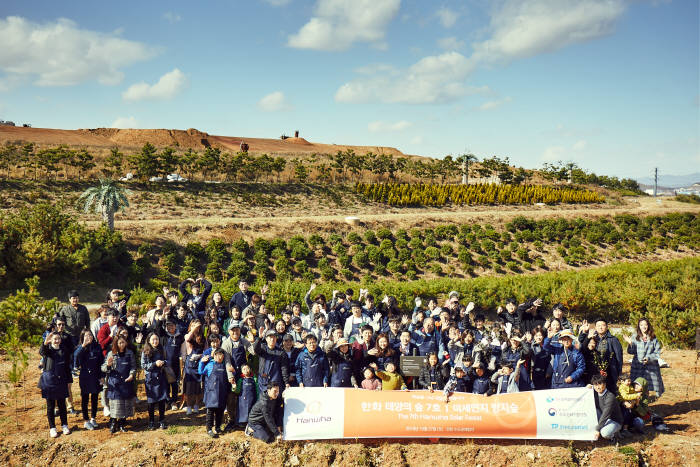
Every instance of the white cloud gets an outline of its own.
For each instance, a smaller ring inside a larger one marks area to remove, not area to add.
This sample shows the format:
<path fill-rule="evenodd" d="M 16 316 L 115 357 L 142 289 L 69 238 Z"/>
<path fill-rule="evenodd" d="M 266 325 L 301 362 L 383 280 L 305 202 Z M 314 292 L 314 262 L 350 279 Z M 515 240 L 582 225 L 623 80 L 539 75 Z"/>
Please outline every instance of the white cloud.
<path fill-rule="evenodd" d="M 179 69 L 175 69 L 163 75 L 158 82 L 152 85 L 143 82 L 132 85 L 127 90 L 122 93 L 122 99 L 129 101 L 152 100 L 168 100 L 173 98 L 185 89 L 188 84 L 188 79 Z"/>
<path fill-rule="evenodd" d="M 448 52 L 440 55 L 425 57 L 405 70 L 398 69 L 381 65 L 383 72 L 367 75 L 344 84 L 336 91 L 335 100 L 339 102 L 373 102 L 421 104 L 450 102 L 473 92 L 481 92 L 482 88 L 474 88 L 465 85 L 464 81 L 473 69 L 473 62 L 457 52 Z"/>
<path fill-rule="evenodd" d="M 283 92 L 279 91 L 276 91 L 265 96 L 258 101 L 258 107 L 262 110 L 268 112 L 287 111 L 292 109 L 292 107 L 287 100 Z"/>
<path fill-rule="evenodd" d="M 120 83 L 124 76 L 121 69 L 134 63 L 146 60 L 155 55 L 157 51 L 153 48 L 142 43 L 123 39 L 116 33 L 103 33 L 79 28 L 75 22 L 62 18 L 52 22 L 36 23 L 14 15 L 0 20 L 0 70 L 5 72 L 9 81 L 18 78 L 23 82 L 34 79 L 34 84 L 41 86 L 59 86 L 74 85 L 82 82 L 96 80 L 103 84 L 112 85 Z"/>
<path fill-rule="evenodd" d="M 110 128 L 118 128 L 122 129 L 137 128 L 139 127 L 137 121 L 132 115 L 128 117 L 118 117 L 110 126 Z"/>
<path fill-rule="evenodd" d="M 442 7 L 435 13 L 443 27 L 447 28 L 451 28 L 456 22 L 459 15 L 458 13 L 446 7 Z"/>
<path fill-rule="evenodd" d="M 417 145 L 419 145 L 423 143 L 424 141 L 423 137 L 419 135 L 414 137 L 410 140 L 410 144 Z"/>
<path fill-rule="evenodd" d="M 485 102 L 476 108 L 479 110 L 485 111 L 494 109 L 504 104 L 512 101 L 512 97 L 506 97 L 502 99 L 493 100 Z"/>
<path fill-rule="evenodd" d="M 411 127 L 413 123 L 403 120 L 392 123 L 391 122 L 377 121 L 370 122 L 368 125 L 368 130 L 371 132 L 376 133 L 397 132 L 405 130 Z"/>
<path fill-rule="evenodd" d="M 283 6 L 284 6 L 290 3 L 291 0 L 264 0 L 264 2 L 276 7 Z"/>
<path fill-rule="evenodd" d="M 351 2 L 344 0 L 318 0 L 315 10 L 315 15 L 295 34 L 288 36 L 288 46 L 296 48 L 332 51 L 346 50 L 356 42 L 364 42 L 371 43 L 380 47 L 385 47 L 383 41 L 387 25 L 397 14 L 401 0 L 355 0 Z"/>
<path fill-rule="evenodd" d="M 569 45 L 599 38 L 613 32 L 617 21 L 625 11 L 625 0 L 507 0 L 492 14 L 490 25 L 491 37 L 483 42 L 473 44 L 474 52 L 473 58 L 479 61 L 507 61 L 512 59 L 532 56 L 542 53 L 555 51 Z"/>
<path fill-rule="evenodd" d="M 464 48 L 465 42 L 461 40 L 458 40 L 456 37 L 452 36 L 451 37 L 447 37 L 439 39 L 437 43 L 439 47 L 445 50 L 458 50 Z"/>
<path fill-rule="evenodd" d="M 580 140 L 573 144 L 572 149 L 575 151 L 580 151 L 584 150 L 587 146 L 587 144 L 586 140 Z"/>
<path fill-rule="evenodd" d="M 563 159 L 566 152 L 566 149 L 562 146 L 551 146 L 546 148 L 541 157 L 541 160 L 545 162 L 554 162 Z"/>
<path fill-rule="evenodd" d="M 181 15 L 169 11 L 163 14 L 163 18 L 165 19 L 172 24 L 174 24 L 181 21 L 182 19 Z"/>

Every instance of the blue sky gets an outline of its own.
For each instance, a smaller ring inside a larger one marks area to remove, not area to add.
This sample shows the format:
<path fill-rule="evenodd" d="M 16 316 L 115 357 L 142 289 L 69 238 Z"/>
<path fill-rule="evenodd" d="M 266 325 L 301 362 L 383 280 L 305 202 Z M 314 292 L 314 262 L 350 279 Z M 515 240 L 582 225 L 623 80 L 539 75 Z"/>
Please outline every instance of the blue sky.
<path fill-rule="evenodd" d="M 508 156 L 514 164 L 532 169 L 557 160 L 572 161 L 596 173 L 636 177 L 648 175 L 657 165 L 665 175 L 700 171 L 699 126 L 698 2 L 694 0 L 483 0 L 431 2 L 415 0 L 281 0 L 69 2 L 4 0 L 0 6 L 0 117 L 41 127 L 74 129 L 113 126 L 143 128 L 196 128 L 213 134 L 274 138 L 297 129 L 312 142 L 394 146 L 406 153 L 438 157 L 470 151 L 479 157 Z"/>

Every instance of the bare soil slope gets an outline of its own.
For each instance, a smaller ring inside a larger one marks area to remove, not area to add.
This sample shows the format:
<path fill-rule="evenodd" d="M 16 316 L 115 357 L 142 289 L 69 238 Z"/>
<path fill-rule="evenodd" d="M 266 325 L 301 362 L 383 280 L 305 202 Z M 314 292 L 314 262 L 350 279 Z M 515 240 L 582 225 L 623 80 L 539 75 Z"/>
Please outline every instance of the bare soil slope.
<path fill-rule="evenodd" d="M 69 416 L 69 423 L 74 433 L 51 440 L 48 436 L 44 401 L 36 387 L 38 355 L 33 349 L 26 386 L 26 410 L 23 389 L 19 389 L 19 409 L 16 422 L 13 396 L 7 392 L 5 376 L 10 364 L 4 357 L 0 358 L 0 449 L 0 464 L 5 465 L 153 465 L 176 464 L 256 466 L 260 465 L 373 466 L 454 466 L 458 465 L 509 466 L 552 465 L 611 466 L 700 466 L 700 375 L 695 351 L 665 351 L 664 356 L 672 368 L 661 370 L 668 391 L 651 408 L 662 416 L 672 431 L 660 434 L 648 426 L 644 435 L 626 439 L 618 447 L 602 440 L 596 443 L 584 442 L 515 440 L 442 440 L 435 442 L 426 439 L 348 440 L 309 442 L 287 442 L 269 445 L 246 437 L 239 431 L 225 435 L 217 440 L 210 440 L 204 431 L 205 415 L 187 416 L 181 412 L 168 412 L 166 418 L 171 427 L 166 431 L 146 431 L 147 415 L 142 402 L 127 434 L 110 435 L 105 426 L 105 419 L 98 415 L 101 428 L 95 432 L 83 431 L 81 417 Z M 141 384 L 139 397 L 145 398 Z"/>
<path fill-rule="evenodd" d="M 239 151 L 241 141 L 245 141 L 249 146 L 249 151 L 253 153 L 284 154 L 293 154 L 334 153 L 350 149 L 362 154 L 369 152 L 389 154 L 396 156 L 404 156 L 397 148 L 387 147 L 343 145 L 316 143 L 310 142 L 303 138 L 271 139 L 211 135 L 195 129 L 182 130 L 162 129 L 127 129 L 105 128 L 70 130 L 0 126 L 0 144 L 10 141 L 34 142 L 42 146 L 65 144 L 69 146 L 85 146 L 93 148 L 110 148 L 116 145 L 123 149 L 136 149 L 149 142 L 157 147 L 174 147 L 201 150 L 209 146 L 219 147 L 224 150 Z"/>

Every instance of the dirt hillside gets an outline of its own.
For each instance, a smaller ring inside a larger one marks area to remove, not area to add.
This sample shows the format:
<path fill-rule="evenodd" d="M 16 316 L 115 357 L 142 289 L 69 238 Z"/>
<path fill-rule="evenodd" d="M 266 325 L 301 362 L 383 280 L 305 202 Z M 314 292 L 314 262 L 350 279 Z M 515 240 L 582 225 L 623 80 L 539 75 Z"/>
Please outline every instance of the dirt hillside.
<path fill-rule="evenodd" d="M 565 465 L 588 466 L 700 466 L 700 383 L 696 351 L 665 351 L 663 355 L 672 368 L 661 370 L 667 390 L 660 400 L 652 405 L 652 410 L 663 416 L 671 431 L 667 433 L 660 433 L 647 426 L 645 434 L 625 439 L 617 447 L 605 441 L 589 442 L 469 439 L 463 440 L 442 439 L 434 443 L 427 439 L 343 440 L 292 442 L 268 445 L 244 436 L 241 431 L 227 434 L 217 440 L 208 439 L 204 427 L 205 415 L 188 416 L 181 412 L 168 412 L 165 417 L 170 428 L 165 431 L 146 431 L 147 419 L 144 403 L 138 405 L 136 419 L 131 419 L 128 433 L 110 435 L 100 411 L 97 421 L 102 427 L 93 433 L 82 429 L 82 416 L 69 416 L 69 424 L 74 432 L 52 441 L 48 436 L 44 402 L 36 385 L 39 375 L 37 367 L 39 358 L 34 348 L 30 361 L 25 393 L 21 387 L 17 393 L 19 408 L 15 419 L 14 395 L 8 393 L 6 375 L 10 364 L 4 356 L 0 360 L 0 464 L 5 465 L 182 465 L 291 466 L 304 465 L 327 466 L 447 466 L 470 465 L 495 466 Z M 144 399 L 142 383 L 139 396 Z"/>
<path fill-rule="evenodd" d="M 69 146 L 83 146 L 106 149 L 117 146 L 124 150 L 140 148 L 147 142 L 159 147 L 191 148 L 197 150 L 202 150 L 210 145 L 228 151 L 238 151 L 242 140 L 248 144 L 250 153 L 292 154 L 335 153 L 340 150 L 352 149 L 357 153 L 363 154 L 367 152 L 400 156 L 405 155 L 396 148 L 388 147 L 327 144 L 310 142 L 303 138 L 272 139 L 235 136 L 222 136 L 212 135 L 192 128 L 187 130 L 155 129 L 127 129 L 105 128 L 70 130 L 0 126 L 0 144 L 10 141 L 34 142 L 42 146 L 65 144 Z"/>

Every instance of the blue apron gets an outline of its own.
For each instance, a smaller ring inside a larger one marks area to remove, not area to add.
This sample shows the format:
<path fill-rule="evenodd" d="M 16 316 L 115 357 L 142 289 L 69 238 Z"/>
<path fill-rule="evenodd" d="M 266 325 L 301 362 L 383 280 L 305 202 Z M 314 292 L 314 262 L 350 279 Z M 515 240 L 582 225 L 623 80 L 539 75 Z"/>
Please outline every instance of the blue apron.
<path fill-rule="evenodd" d="M 337 362 L 335 366 L 335 370 L 331 377 L 331 387 L 351 387 L 352 365 L 352 361 L 348 361 L 343 359 Z"/>
<path fill-rule="evenodd" d="M 164 371 L 163 367 L 158 367 L 154 365 L 150 371 L 145 371 L 145 386 L 147 401 L 150 404 L 168 400 L 168 390 L 169 386 L 167 381 L 167 377 Z M 154 362 L 160 360 L 165 360 L 162 354 L 158 350 L 152 354 L 151 361 Z"/>
<path fill-rule="evenodd" d="M 211 371 L 205 380 L 204 403 L 207 408 L 213 408 L 217 409 L 226 407 L 227 396 L 230 390 L 230 384 L 228 381 L 228 377 L 225 364 L 214 362 Z"/>
<path fill-rule="evenodd" d="M 126 400 L 135 397 L 134 382 L 125 382 L 125 379 L 128 378 L 132 369 L 126 352 L 125 352 L 123 356 L 118 355 L 113 355 L 116 364 L 116 368 L 114 368 L 109 372 L 107 381 L 108 385 L 107 397 L 111 400 Z"/>
<path fill-rule="evenodd" d="M 248 422 L 248 416 L 257 399 L 256 383 L 253 377 L 240 378 L 240 394 L 238 400 L 238 404 L 237 423 L 242 424 Z"/>
<path fill-rule="evenodd" d="M 100 346 L 96 344 L 92 344 L 88 348 L 84 348 L 79 357 L 80 373 L 79 378 L 79 382 L 81 393 L 90 394 L 95 394 L 101 392 L 103 387 L 98 381 L 102 376 L 101 368 L 104 358 Z"/>
<path fill-rule="evenodd" d="M 42 391 L 42 397 L 51 400 L 58 400 L 68 398 L 68 385 L 67 370 L 65 360 L 65 349 L 61 348 L 53 353 L 53 365 L 51 369 L 43 371 L 40 378 L 39 385 Z"/>

